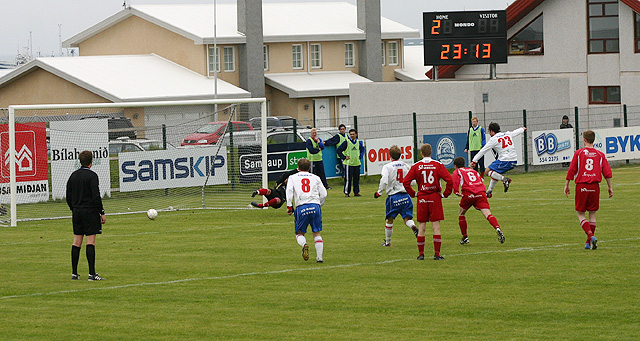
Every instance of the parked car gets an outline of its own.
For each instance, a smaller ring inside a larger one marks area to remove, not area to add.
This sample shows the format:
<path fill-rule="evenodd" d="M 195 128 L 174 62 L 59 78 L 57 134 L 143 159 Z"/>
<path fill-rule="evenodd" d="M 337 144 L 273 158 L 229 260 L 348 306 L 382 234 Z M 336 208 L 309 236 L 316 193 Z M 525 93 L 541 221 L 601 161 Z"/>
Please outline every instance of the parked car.
<path fill-rule="evenodd" d="M 81 118 L 81 120 L 88 119 L 108 119 L 108 136 L 109 140 L 114 140 L 120 137 L 127 137 L 132 139 L 136 139 L 137 135 L 137 131 L 128 117 L 121 116 L 109 114 L 95 114 L 97 115 L 86 116 Z"/>
<path fill-rule="evenodd" d="M 211 122 L 201 127 L 195 132 L 186 137 L 181 144 L 181 146 L 190 145 L 199 145 L 216 144 L 227 129 L 227 121 L 218 121 L 216 122 Z M 236 121 L 231 121 L 233 132 L 253 131 L 252 125 L 248 122 Z"/>
<path fill-rule="evenodd" d="M 293 128 L 293 124 L 294 118 L 290 116 L 267 116 L 267 128 L 271 129 L 276 128 Z M 261 117 L 254 117 L 249 120 L 249 123 L 256 129 L 261 129 Z M 295 122 L 297 123 L 297 128 L 299 129 L 312 128 L 309 126 L 302 126 L 299 122 Z"/>
<path fill-rule="evenodd" d="M 163 142 L 158 140 L 148 139 L 130 139 L 127 137 L 121 137 L 114 140 L 109 140 L 109 155 L 117 155 L 122 152 L 148 151 L 155 150 L 163 150 Z M 167 149 L 174 149 L 176 148 L 167 142 Z"/>

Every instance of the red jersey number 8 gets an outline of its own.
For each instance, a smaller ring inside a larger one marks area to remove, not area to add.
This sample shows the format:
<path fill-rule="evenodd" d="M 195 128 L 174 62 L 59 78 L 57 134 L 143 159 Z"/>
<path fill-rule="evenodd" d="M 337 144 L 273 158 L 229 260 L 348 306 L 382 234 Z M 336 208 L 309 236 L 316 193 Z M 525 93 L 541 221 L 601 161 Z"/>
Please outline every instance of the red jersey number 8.
<path fill-rule="evenodd" d="M 311 188 L 310 183 L 310 179 L 306 178 L 303 178 L 301 181 L 302 185 L 301 190 L 306 193 L 310 192 Z"/>
<path fill-rule="evenodd" d="M 513 143 L 510 137 L 509 136 L 505 136 L 498 139 L 498 141 L 502 144 L 502 148 L 506 148 L 511 145 L 513 145 Z"/>

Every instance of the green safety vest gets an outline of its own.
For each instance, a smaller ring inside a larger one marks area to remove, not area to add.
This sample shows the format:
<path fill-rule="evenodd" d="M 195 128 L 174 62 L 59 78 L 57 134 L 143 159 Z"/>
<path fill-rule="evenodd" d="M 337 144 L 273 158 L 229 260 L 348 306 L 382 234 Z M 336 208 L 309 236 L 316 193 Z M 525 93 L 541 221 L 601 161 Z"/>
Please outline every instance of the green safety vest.
<path fill-rule="evenodd" d="M 479 125 L 478 127 L 475 131 L 472 126 L 469 129 L 469 150 L 472 151 L 478 151 L 483 148 L 482 147 L 482 138 L 481 133 L 482 129 Z"/>
<path fill-rule="evenodd" d="M 316 154 L 312 154 L 307 148 L 307 159 L 310 161 L 322 161 L 322 150 L 318 150 L 320 151 Z M 319 144 L 312 139 L 310 138 L 313 147 L 317 149 L 319 149 Z"/>
<path fill-rule="evenodd" d="M 343 136 L 343 135 L 339 133 L 338 135 L 339 135 L 340 140 L 338 144 L 336 145 L 336 149 L 337 151 L 337 147 L 341 145 L 341 144 L 347 140 L 346 136 Z M 340 158 L 340 157 L 336 151 L 336 155 L 339 160 Z"/>
<path fill-rule="evenodd" d="M 343 155 L 351 157 L 348 159 L 344 160 L 343 164 L 350 166 L 357 166 L 361 165 L 360 158 L 359 160 L 360 154 L 360 145 L 358 140 L 356 140 L 354 144 L 350 139 L 346 139 L 347 147 L 346 145 L 346 150 L 345 150 Z"/>

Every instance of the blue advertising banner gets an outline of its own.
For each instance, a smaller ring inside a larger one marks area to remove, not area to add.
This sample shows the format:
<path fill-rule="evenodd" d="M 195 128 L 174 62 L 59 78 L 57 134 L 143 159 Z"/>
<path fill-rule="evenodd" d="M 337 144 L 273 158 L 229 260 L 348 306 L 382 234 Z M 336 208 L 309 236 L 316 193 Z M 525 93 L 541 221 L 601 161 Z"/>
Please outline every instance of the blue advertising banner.
<path fill-rule="evenodd" d="M 424 143 L 429 143 L 432 147 L 432 159 L 440 161 L 446 168 L 454 168 L 453 161 L 456 157 L 464 157 L 466 162 L 468 165 L 468 155 L 464 151 L 466 145 L 467 133 L 455 133 L 453 134 L 424 135 L 423 138 Z M 419 153 L 419 150 L 415 152 Z"/>

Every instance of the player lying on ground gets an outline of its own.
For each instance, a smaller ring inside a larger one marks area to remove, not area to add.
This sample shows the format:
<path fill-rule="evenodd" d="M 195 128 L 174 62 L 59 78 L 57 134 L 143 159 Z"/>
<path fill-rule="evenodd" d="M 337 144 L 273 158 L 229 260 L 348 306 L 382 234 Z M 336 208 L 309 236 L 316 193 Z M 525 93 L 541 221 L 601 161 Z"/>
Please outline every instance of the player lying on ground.
<path fill-rule="evenodd" d="M 492 198 L 492 192 L 498 181 L 502 181 L 504 186 L 504 192 L 508 191 L 511 181 L 511 179 L 502 175 L 515 167 L 517 160 L 517 155 L 514 143 L 512 139 L 526 131 L 526 127 L 522 127 L 512 131 L 504 132 L 500 132 L 500 124 L 493 122 L 488 126 L 489 134 L 491 137 L 484 147 L 476 154 L 469 166 L 474 169 L 477 163 L 489 150 L 493 149 L 498 155 L 495 161 L 489 165 L 487 175 L 491 177 L 490 183 L 486 193 L 488 198 Z"/>
<path fill-rule="evenodd" d="M 604 176 L 608 186 L 608 193 L 611 198 L 613 194 L 611 181 L 612 173 L 610 166 L 604 154 L 592 146 L 595 140 L 595 133 L 589 129 L 583 133 L 583 139 L 585 147 L 580 149 L 575 152 L 567 173 L 564 191 L 566 198 L 570 193 L 569 184 L 572 179 L 576 182 L 575 207 L 581 227 L 587 235 L 587 240 L 585 244 L 585 249 L 597 249 L 597 238 L 594 236 L 596 227 L 596 214 L 599 208 L 599 184 Z M 586 219 L 586 211 L 589 211 L 589 220 Z"/>
<path fill-rule="evenodd" d="M 498 236 L 500 243 L 504 243 L 505 239 L 504 235 L 501 230 L 496 218 L 491 213 L 490 208 L 485 191 L 486 189 L 481 176 L 476 170 L 465 167 L 465 158 L 458 157 L 453 160 L 455 168 L 452 175 L 453 181 L 453 190 L 456 195 L 462 197 L 459 206 L 459 226 L 461 231 L 462 237 L 460 244 L 467 244 L 470 242 L 467 234 L 467 223 L 465 215 L 468 209 L 472 206 L 481 212 L 494 228 Z M 462 185 L 461 193 L 459 190 Z"/>
<path fill-rule="evenodd" d="M 431 159 L 432 149 L 431 144 L 424 144 L 421 148 L 421 152 L 423 159 L 413 165 L 403 180 L 403 184 L 408 194 L 412 197 L 416 196 L 415 192 L 411 187 L 411 182 L 415 179 L 418 185 L 417 218 L 419 225 L 419 231 L 417 237 L 417 244 L 419 252 L 418 260 L 424 260 L 424 253 L 426 222 L 430 221 L 432 224 L 434 251 L 434 260 L 440 260 L 445 258 L 440 255 L 440 249 L 442 240 L 440 230 L 440 221 L 444 220 L 444 216 L 442 204 L 442 197 L 446 198 L 451 194 L 453 187 L 452 177 L 441 162 Z M 440 179 L 446 180 L 446 188 L 441 195 Z"/>
<path fill-rule="evenodd" d="M 280 208 L 286 200 L 286 186 L 287 180 L 289 176 L 297 173 L 299 169 L 295 169 L 286 172 L 279 177 L 276 181 L 274 189 L 262 188 L 258 189 L 253 192 L 251 196 L 254 197 L 257 195 L 262 195 L 267 198 L 267 202 L 263 204 L 260 204 L 256 202 L 251 202 L 252 206 L 260 208 L 267 207 L 271 207 L 275 209 Z"/>
<path fill-rule="evenodd" d="M 321 236 L 322 226 L 322 216 L 320 206 L 324 204 L 327 195 L 327 191 L 319 177 L 315 174 L 309 173 L 310 163 L 308 159 L 303 158 L 298 161 L 298 168 L 299 172 L 290 176 L 287 183 L 286 193 L 287 207 L 287 214 L 294 214 L 296 240 L 302 248 L 302 256 L 305 261 L 309 259 L 309 247 L 307 244 L 305 234 L 307 231 L 307 226 L 311 225 L 317 257 L 316 256 L 317 263 L 323 263 L 323 240 Z M 293 207 L 295 203 L 295 212 Z"/>
<path fill-rule="evenodd" d="M 379 198 L 384 190 L 387 193 L 386 206 L 385 242 L 381 246 L 391 246 L 391 240 L 393 232 L 393 222 L 399 213 L 402 217 L 406 225 L 413 230 L 417 238 L 418 231 L 413 220 L 413 203 L 410 196 L 407 193 L 402 183 L 404 176 L 410 169 L 408 165 L 404 162 L 399 160 L 402 154 L 400 149 L 396 144 L 389 149 L 389 153 L 392 161 L 384 165 L 381 172 L 381 177 L 378 190 L 374 195 L 374 198 Z"/>

